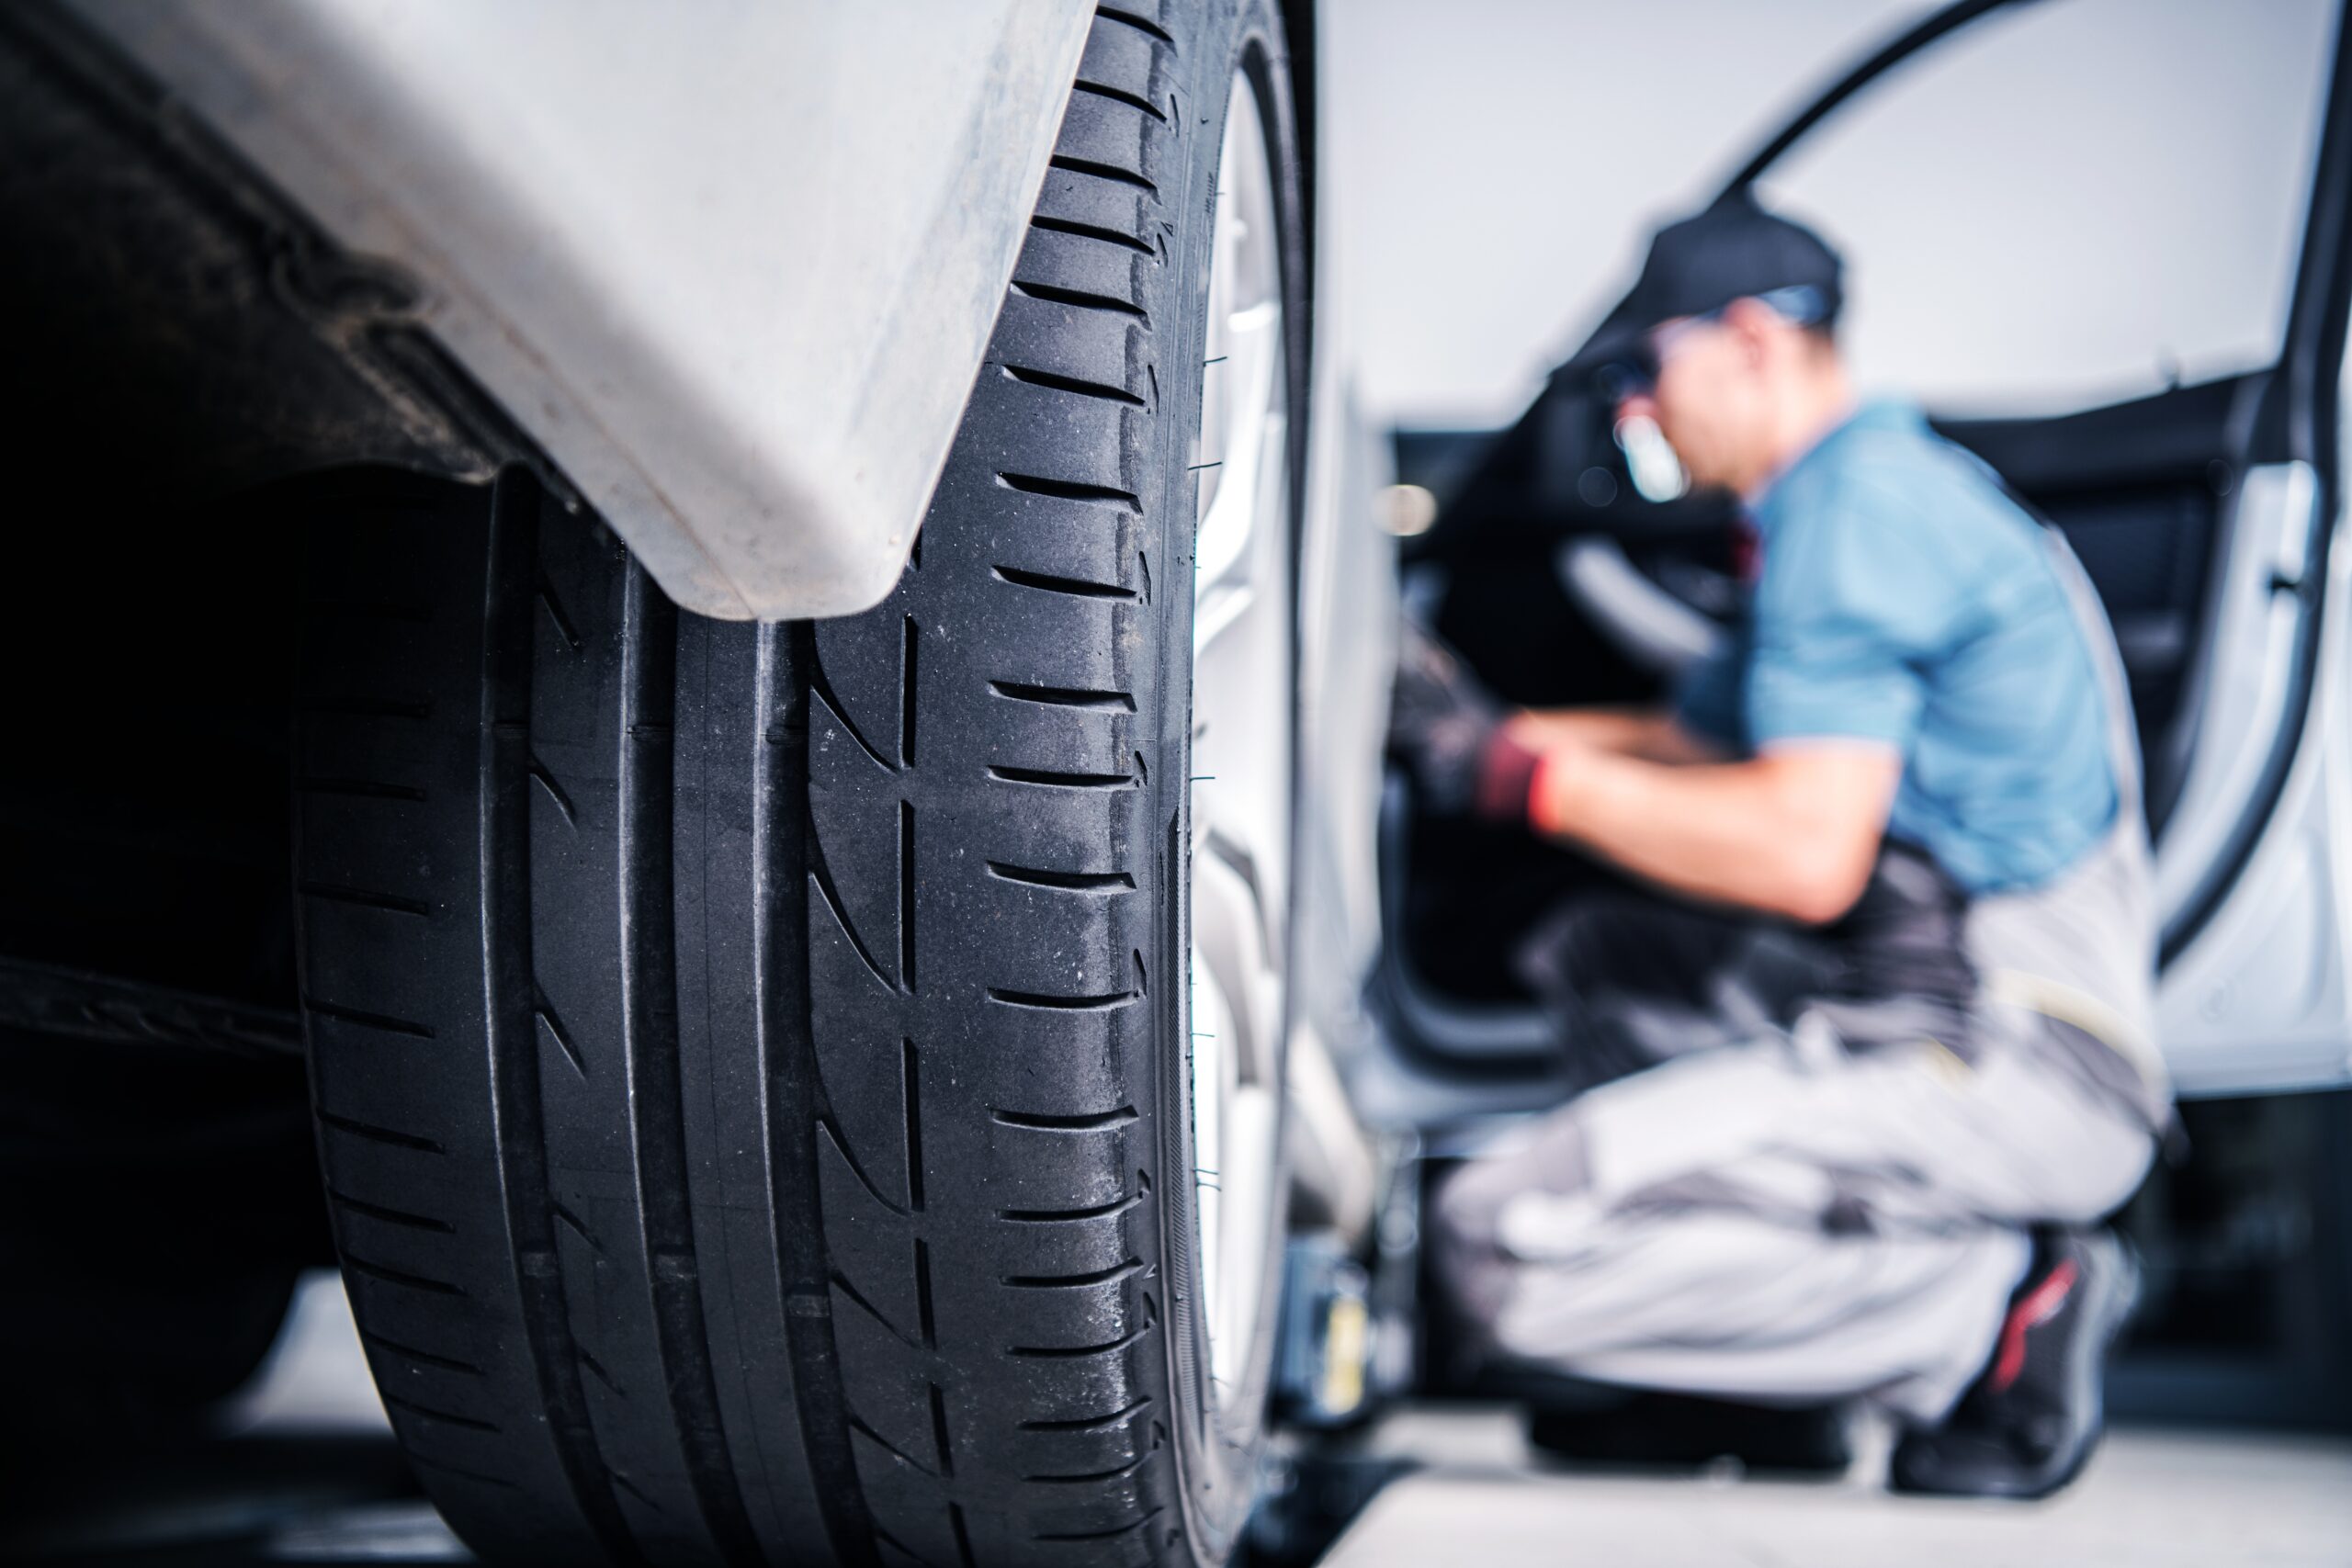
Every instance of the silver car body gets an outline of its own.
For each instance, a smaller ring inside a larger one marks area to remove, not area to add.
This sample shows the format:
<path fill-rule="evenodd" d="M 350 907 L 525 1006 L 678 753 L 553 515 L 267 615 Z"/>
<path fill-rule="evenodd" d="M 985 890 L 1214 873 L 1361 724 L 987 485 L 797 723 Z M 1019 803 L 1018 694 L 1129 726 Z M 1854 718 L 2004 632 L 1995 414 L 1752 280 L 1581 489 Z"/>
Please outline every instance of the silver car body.
<path fill-rule="evenodd" d="M 352 252 L 391 265 L 417 286 L 422 323 L 541 446 L 681 605 L 714 617 L 770 619 L 848 614 L 876 604 L 898 579 L 959 420 L 1025 231 L 1093 11 L 1086 0 L 894 0 L 887 7 L 827 4 L 645 6 L 616 0 L 388 5 L 364 0 L 73 0 L 74 8 Z"/>

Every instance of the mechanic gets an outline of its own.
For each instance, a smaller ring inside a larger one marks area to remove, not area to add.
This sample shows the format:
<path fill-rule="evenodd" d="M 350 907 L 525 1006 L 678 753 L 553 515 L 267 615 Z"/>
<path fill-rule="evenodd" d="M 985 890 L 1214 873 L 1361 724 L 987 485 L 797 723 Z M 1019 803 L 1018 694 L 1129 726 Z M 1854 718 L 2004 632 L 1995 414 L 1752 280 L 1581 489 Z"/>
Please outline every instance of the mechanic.
<path fill-rule="evenodd" d="M 1748 545 L 1740 615 L 1663 711 L 1506 712 L 1432 639 L 1408 637 L 1392 739 L 1430 805 L 1519 823 L 1630 873 L 1627 886 L 1575 898 L 1539 926 L 1517 961 L 1557 1022 L 1577 1094 L 1451 1176 L 1435 1196 L 1437 1264 L 1486 1354 L 1613 1384 L 1791 1406 L 1871 1399 L 1902 1421 L 1890 1479 L 1909 1492 L 2037 1497 L 2077 1472 L 2101 1430 L 2100 1365 L 2136 1292 L 2132 1264 L 2098 1222 L 2134 1191 L 2170 1119 L 2168 1085 L 2151 1046 L 2154 910 L 2132 722 L 2110 629 L 2068 549 L 1972 457 L 1933 434 L 1912 404 L 1857 400 L 1834 336 L 1843 267 L 1827 243 L 1739 193 L 1657 233 L 1635 287 L 1563 374 L 1598 377 L 1620 420 L 1654 420 L 1692 480 L 1739 496 Z"/>

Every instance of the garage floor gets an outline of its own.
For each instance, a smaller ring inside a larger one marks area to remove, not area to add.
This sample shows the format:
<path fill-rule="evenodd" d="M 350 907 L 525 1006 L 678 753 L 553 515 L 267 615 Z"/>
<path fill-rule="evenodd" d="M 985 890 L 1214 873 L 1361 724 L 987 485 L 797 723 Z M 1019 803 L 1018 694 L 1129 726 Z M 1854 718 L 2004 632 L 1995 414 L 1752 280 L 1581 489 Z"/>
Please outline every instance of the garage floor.
<path fill-rule="evenodd" d="M 1611 1568 L 1973 1568 L 2015 1563 L 2040 1568 L 2352 1568 L 2352 1441 L 2141 1429 L 2116 1434 L 2075 1488 L 2042 1506 L 1945 1504 L 1888 1498 L 1865 1479 L 1883 1464 L 1884 1435 L 1865 1433 L 1850 1480 L 1820 1482 L 1559 1469 L 1529 1453 L 1516 1413 L 1494 1406 L 1406 1406 L 1345 1444 L 1351 1472 L 1398 1472 L 1340 1535 L 1321 1568 L 1607 1564 Z M 322 1274 L 305 1288 L 275 1359 L 232 1423 L 241 1434 L 154 1474 L 79 1476 L 47 1495 L 46 1517 L 0 1529 L 0 1557 L 183 1568 L 470 1562 L 426 1504 L 407 1497 L 338 1283 Z"/>
<path fill-rule="evenodd" d="M 1966 1504 L 1893 1498 L 1860 1480 L 1828 1483 L 1565 1472 L 1531 1459 L 1514 1416 L 1490 1409 L 1420 1409 L 1389 1417 L 1368 1441 L 1371 1453 L 1417 1461 L 1429 1467 L 1391 1483 L 1344 1533 L 1326 1558 L 1327 1568 L 1422 1568 L 1434 1563 L 1476 1563 L 1487 1568 L 1585 1562 L 1617 1568 L 1931 1568 L 2028 1564 L 2037 1568 L 2211 1568 L 2237 1563 L 2271 1568 L 2345 1568 L 2352 1563 L 2352 1441 L 2143 1429 L 2116 1432 L 2073 1490 L 2044 1505 Z M 1883 1462 L 1883 1438 L 1857 1458 L 1857 1475 Z"/>

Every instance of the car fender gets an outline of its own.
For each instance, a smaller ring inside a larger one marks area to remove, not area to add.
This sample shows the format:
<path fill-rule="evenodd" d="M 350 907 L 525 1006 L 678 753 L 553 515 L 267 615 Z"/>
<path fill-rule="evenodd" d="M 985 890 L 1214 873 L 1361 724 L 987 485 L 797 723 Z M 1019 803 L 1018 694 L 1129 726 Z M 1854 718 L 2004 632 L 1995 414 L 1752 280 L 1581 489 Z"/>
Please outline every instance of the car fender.
<path fill-rule="evenodd" d="M 537 443 L 683 607 L 727 619 L 833 616 L 878 603 L 899 574 L 958 423 L 1023 240 L 1093 14 L 1086 0 L 893 0 L 887 6 L 643 6 L 620 0 L 388 6 L 367 0 L 71 0 L 79 15 L 349 250 L 390 265 L 415 286 L 419 321 Z"/>

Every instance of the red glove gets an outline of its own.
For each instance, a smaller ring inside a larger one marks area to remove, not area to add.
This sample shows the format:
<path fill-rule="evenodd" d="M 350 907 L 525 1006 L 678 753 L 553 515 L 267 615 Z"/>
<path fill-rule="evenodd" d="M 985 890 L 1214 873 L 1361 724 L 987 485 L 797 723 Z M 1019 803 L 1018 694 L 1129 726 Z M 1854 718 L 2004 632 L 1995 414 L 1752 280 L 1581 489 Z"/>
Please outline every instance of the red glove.
<path fill-rule="evenodd" d="M 1481 753 L 1474 806 L 1476 815 L 1487 820 L 1524 824 L 1530 820 L 1531 795 L 1544 755 L 1517 738 L 1508 723 L 1496 728 Z"/>

